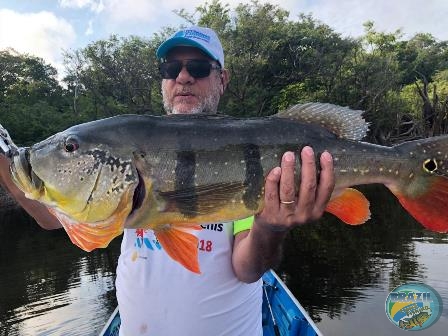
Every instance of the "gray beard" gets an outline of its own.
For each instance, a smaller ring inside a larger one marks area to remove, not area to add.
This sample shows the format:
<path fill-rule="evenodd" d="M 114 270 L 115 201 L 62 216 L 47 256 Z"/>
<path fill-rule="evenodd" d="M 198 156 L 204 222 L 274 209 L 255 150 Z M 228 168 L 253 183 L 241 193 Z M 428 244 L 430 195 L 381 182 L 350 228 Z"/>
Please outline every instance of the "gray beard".
<path fill-rule="evenodd" d="M 219 86 L 217 86 L 213 92 L 201 102 L 197 106 L 193 107 L 190 111 L 186 112 L 177 109 L 168 102 L 165 98 L 163 84 L 162 86 L 162 96 L 164 97 L 163 102 L 164 108 L 167 114 L 196 114 L 200 113 L 209 114 L 216 114 L 219 102 L 220 97 Z"/>

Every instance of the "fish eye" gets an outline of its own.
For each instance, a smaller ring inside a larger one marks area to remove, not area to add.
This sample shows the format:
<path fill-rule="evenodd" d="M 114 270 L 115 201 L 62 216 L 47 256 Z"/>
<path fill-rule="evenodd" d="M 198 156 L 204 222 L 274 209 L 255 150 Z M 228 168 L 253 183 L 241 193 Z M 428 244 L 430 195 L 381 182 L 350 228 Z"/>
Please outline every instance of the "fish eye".
<path fill-rule="evenodd" d="M 437 162 L 433 159 L 428 159 L 424 161 L 423 166 L 424 170 L 429 173 L 434 173 L 437 169 Z"/>
<path fill-rule="evenodd" d="M 75 151 L 79 148 L 79 144 L 78 140 L 74 137 L 73 136 L 69 136 L 65 141 L 64 146 L 65 151 L 70 153 Z"/>

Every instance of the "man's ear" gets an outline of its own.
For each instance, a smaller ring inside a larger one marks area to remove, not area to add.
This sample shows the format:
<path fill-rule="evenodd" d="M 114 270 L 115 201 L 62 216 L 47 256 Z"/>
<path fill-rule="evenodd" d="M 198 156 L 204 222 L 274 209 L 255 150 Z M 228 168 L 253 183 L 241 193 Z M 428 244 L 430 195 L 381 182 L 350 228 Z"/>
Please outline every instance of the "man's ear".
<path fill-rule="evenodd" d="M 228 84 L 230 80 L 230 75 L 228 70 L 227 69 L 223 69 L 221 72 L 221 80 L 222 88 L 221 95 L 222 95 L 227 87 Z"/>

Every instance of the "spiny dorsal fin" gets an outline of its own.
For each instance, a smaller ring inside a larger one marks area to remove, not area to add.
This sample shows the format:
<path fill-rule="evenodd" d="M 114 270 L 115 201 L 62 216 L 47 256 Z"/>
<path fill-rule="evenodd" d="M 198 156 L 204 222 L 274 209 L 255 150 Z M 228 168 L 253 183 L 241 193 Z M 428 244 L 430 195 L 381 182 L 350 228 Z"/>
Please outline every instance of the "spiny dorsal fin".
<path fill-rule="evenodd" d="M 303 104 L 297 104 L 275 115 L 276 117 L 287 118 L 304 123 L 308 123 L 318 125 L 327 129 L 335 134 L 340 138 L 355 140 L 360 140 L 365 137 L 368 130 L 369 125 L 362 116 L 363 111 L 359 110 L 353 110 L 349 108 L 327 103 L 307 103 Z"/>

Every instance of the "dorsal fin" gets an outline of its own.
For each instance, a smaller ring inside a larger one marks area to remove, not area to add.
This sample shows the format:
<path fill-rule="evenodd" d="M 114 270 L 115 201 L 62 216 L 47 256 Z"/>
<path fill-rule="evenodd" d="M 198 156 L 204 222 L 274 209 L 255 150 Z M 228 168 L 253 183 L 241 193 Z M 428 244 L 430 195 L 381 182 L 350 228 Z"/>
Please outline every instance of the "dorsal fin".
<path fill-rule="evenodd" d="M 344 107 L 327 103 L 306 103 L 304 104 L 298 104 L 291 107 L 284 111 L 277 113 L 275 117 L 287 118 L 304 123 L 308 123 L 318 125 L 327 129 L 338 136 L 340 138 L 355 140 L 360 140 L 365 137 L 368 130 L 369 124 L 362 116 L 363 111 L 359 110 L 353 110 L 347 107 Z"/>

